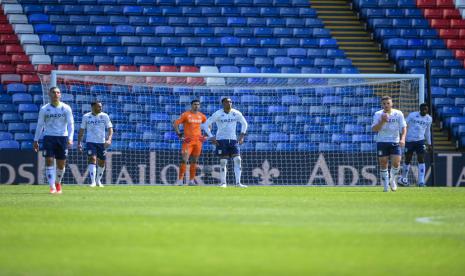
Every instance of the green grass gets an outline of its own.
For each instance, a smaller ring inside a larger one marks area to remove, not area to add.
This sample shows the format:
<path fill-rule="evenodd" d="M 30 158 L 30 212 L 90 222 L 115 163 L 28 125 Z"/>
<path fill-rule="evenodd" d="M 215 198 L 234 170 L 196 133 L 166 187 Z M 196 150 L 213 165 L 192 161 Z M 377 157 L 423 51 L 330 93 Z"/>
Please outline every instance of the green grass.
<path fill-rule="evenodd" d="M 355 187 L 251 187 L 247 189 L 207 187 L 108 186 L 102 189 L 77 186 L 66 186 L 63 195 L 49 195 L 47 186 L 10 186 L 0 185 L 0 275 L 216 275 L 435 275 L 465 275 L 465 189 L 449 188 L 401 188 L 398 192 L 382 193 L 380 187 L 359 188 Z M 431 217 L 431 223 L 420 223 L 415 220 L 420 217 Z"/>

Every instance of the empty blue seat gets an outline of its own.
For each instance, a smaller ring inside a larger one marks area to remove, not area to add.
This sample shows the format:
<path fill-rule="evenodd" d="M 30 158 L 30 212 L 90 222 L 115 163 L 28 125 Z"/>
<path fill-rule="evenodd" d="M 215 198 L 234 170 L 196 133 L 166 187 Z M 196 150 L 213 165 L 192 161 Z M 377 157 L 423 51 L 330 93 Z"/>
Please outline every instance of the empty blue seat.
<path fill-rule="evenodd" d="M 301 45 L 300 40 L 297 38 L 280 38 L 279 41 L 279 45 L 282 47 L 297 47 Z"/>
<path fill-rule="evenodd" d="M 33 101 L 32 95 L 25 93 L 16 93 L 12 95 L 12 102 L 16 104 L 27 103 L 32 103 Z"/>
<path fill-rule="evenodd" d="M 221 40 L 221 45 L 225 47 L 236 47 L 240 46 L 241 40 L 240 42 L 240 38 L 234 37 L 222 37 Z"/>
<path fill-rule="evenodd" d="M 174 59 L 170 57 L 162 56 L 156 56 L 154 62 L 154 64 L 159 66 L 164 65 L 173 65 L 174 63 Z"/>
<path fill-rule="evenodd" d="M 20 147 L 19 142 L 12 140 L 2 140 L 4 141 L 0 141 L 0 149 L 19 149 Z"/>
<path fill-rule="evenodd" d="M 8 130 L 10 133 L 23 132 L 28 132 L 29 126 L 25 123 L 14 122 L 10 122 L 8 125 Z"/>
<path fill-rule="evenodd" d="M 59 35 L 53 34 L 42 34 L 38 36 L 42 45 L 55 45 L 60 44 L 61 40 L 61 38 Z"/>
<path fill-rule="evenodd" d="M 230 66 L 234 65 L 234 59 L 232 58 L 226 57 L 220 56 L 222 57 L 215 57 L 214 62 L 215 66 Z"/>
<path fill-rule="evenodd" d="M 214 64 L 214 60 L 212 58 L 206 57 L 195 57 L 194 60 L 194 65 L 197 66 L 213 66 Z"/>

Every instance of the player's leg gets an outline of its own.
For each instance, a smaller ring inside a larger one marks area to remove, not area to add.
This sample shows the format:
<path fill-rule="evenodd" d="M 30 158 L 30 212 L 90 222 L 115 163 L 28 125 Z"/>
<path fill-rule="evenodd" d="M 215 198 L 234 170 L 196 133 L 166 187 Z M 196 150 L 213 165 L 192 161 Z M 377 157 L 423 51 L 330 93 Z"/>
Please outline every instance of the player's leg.
<path fill-rule="evenodd" d="M 104 144 L 98 144 L 97 147 L 97 160 L 96 177 L 95 181 L 98 186 L 100 187 L 104 187 L 101 181 L 105 169 L 106 151 Z"/>
<path fill-rule="evenodd" d="M 241 187 L 248 187 L 245 185 L 241 184 L 241 166 L 242 160 L 240 154 L 240 150 L 237 141 L 230 141 L 230 147 L 229 151 L 232 156 L 234 164 L 235 182 L 236 186 Z"/>
<path fill-rule="evenodd" d="M 388 193 L 389 189 L 389 174 L 388 170 L 389 152 L 387 151 L 387 147 L 386 143 L 377 143 L 377 151 L 378 159 L 380 170 L 380 176 L 381 182 L 384 188 L 383 191 Z"/>
<path fill-rule="evenodd" d="M 195 179 L 197 168 L 198 159 L 199 159 L 201 152 L 202 148 L 202 144 L 200 143 L 196 143 L 192 145 L 192 149 L 190 158 L 190 162 L 189 181 L 189 185 L 195 185 Z"/>
<path fill-rule="evenodd" d="M 227 180 L 227 170 L 228 158 L 231 156 L 228 154 L 227 145 L 228 140 L 217 140 L 218 144 L 216 147 L 216 154 L 219 156 L 220 160 L 220 187 L 227 187 L 226 178 Z"/>
<path fill-rule="evenodd" d="M 404 185 L 408 186 L 409 185 L 408 180 L 408 174 L 410 169 L 410 165 L 413 155 L 414 151 L 413 153 L 410 143 L 407 143 L 406 146 L 405 153 L 405 157 L 404 164 L 402 170 L 402 179 L 401 183 Z"/>
<path fill-rule="evenodd" d="M 191 148 L 190 150 L 190 145 L 187 143 L 183 143 L 182 146 L 181 157 L 182 159 L 179 167 L 179 171 L 177 185 L 183 185 L 184 178 L 186 171 L 187 167 L 187 163 L 189 159 Z"/>
<path fill-rule="evenodd" d="M 97 153 L 96 144 L 94 143 L 86 143 L 86 150 L 88 158 L 88 166 L 87 168 L 88 174 L 90 181 L 90 187 L 96 187 L 96 162 L 97 158 L 96 157 Z"/>
<path fill-rule="evenodd" d="M 67 156 L 68 154 L 68 138 L 66 137 L 57 137 L 56 142 L 54 146 L 55 148 L 56 170 L 56 175 L 55 184 L 57 193 L 62 193 L 62 179 L 64 175 Z"/>
<path fill-rule="evenodd" d="M 400 171 L 401 156 L 402 156 L 400 145 L 396 143 L 391 145 L 390 153 L 391 163 L 390 177 L 390 181 L 389 183 L 392 191 L 396 191 L 397 189 L 397 177 Z"/>
<path fill-rule="evenodd" d="M 426 147 L 424 143 L 425 142 L 420 142 L 418 145 L 416 153 L 417 153 L 418 165 L 418 186 L 420 187 L 424 187 L 425 185 L 425 178 L 426 170 L 425 159 Z"/>
<path fill-rule="evenodd" d="M 43 143 L 43 149 L 42 153 L 46 164 L 45 173 L 50 189 L 50 193 L 56 193 L 56 188 L 55 184 L 56 174 L 55 161 L 54 144 L 53 137 L 48 136 L 44 136 Z"/>

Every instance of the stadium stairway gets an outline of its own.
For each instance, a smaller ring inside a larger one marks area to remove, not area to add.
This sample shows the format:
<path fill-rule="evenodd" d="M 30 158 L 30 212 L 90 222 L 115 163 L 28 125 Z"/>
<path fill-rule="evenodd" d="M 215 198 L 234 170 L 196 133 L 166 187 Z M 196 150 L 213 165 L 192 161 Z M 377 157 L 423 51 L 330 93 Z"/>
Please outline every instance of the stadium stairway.
<path fill-rule="evenodd" d="M 394 64 L 388 61 L 386 57 L 386 53 L 382 52 L 378 43 L 373 40 L 372 36 L 366 28 L 365 23 L 361 22 L 355 11 L 351 9 L 350 1 L 344 0 L 312 0 L 311 5 L 317 12 L 318 16 L 323 22 L 326 28 L 330 30 L 333 37 L 337 40 L 340 47 L 352 61 L 354 66 L 358 68 L 361 73 L 395 73 L 395 68 Z"/>

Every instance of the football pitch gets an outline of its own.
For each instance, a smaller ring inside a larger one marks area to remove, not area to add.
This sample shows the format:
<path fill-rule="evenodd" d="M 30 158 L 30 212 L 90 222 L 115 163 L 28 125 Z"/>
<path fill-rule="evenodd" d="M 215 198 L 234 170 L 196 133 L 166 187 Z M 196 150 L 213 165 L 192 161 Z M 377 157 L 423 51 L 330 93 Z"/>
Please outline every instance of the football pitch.
<path fill-rule="evenodd" d="M 63 195 L 49 195 L 47 186 L 0 185 L 0 275 L 270 275 L 465 275 L 465 188 L 400 188 L 397 192 L 383 193 L 381 187 L 251 187 L 247 188 L 132 186 L 109 186 L 101 188 L 65 185 Z"/>

